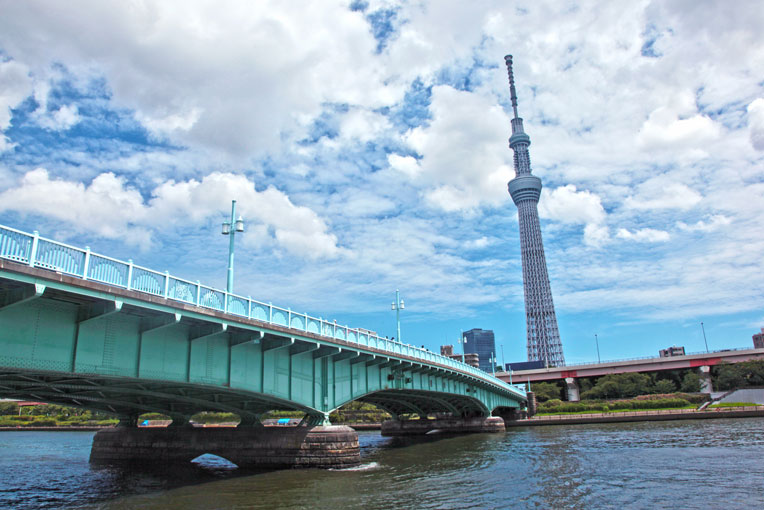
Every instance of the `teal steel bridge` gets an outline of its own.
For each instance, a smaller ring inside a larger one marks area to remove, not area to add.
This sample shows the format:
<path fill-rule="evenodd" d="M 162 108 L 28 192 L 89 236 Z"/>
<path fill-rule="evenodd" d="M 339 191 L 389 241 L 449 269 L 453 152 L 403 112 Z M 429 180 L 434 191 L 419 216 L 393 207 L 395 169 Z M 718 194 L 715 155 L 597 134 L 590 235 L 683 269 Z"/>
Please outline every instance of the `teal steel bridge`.
<path fill-rule="evenodd" d="M 471 366 L 424 349 L 383 338 L 367 330 L 345 326 L 176 277 L 102 255 L 0 225 L 0 393 L 2 397 L 69 405 L 116 414 L 124 425 L 134 425 L 139 414 L 155 412 L 171 416 L 174 425 L 187 423 L 190 416 L 201 411 L 233 412 L 242 418 L 240 426 L 257 425 L 261 415 L 274 409 L 303 411 L 309 424 L 329 424 L 329 412 L 351 401 L 370 402 L 395 416 L 449 413 L 456 417 L 477 417 L 525 406 L 526 394 L 522 386 L 513 386 Z"/>

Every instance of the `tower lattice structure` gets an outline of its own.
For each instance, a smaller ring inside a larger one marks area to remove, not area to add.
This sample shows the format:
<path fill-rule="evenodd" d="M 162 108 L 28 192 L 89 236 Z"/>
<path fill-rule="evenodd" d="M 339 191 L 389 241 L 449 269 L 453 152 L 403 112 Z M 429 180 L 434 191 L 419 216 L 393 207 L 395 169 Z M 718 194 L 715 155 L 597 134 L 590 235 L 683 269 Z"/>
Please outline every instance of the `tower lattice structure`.
<path fill-rule="evenodd" d="M 546 366 L 564 366 L 565 362 L 556 317 L 544 251 L 537 205 L 542 187 L 541 180 L 532 174 L 529 153 L 530 138 L 524 131 L 522 118 L 518 117 L 517 99 L 512 66 L 512 55 L 506 55 L 505 60 L 508 70 L 511 98 L 514 116 L 511 122 L 512 134 L 509 140 L 509 146 L 514 152 L 514 166 L 516 177 L 507 183 L 509 192 L 518 209 L 527 332 L 527 355 L 529 361 L 543 361 Z"/>

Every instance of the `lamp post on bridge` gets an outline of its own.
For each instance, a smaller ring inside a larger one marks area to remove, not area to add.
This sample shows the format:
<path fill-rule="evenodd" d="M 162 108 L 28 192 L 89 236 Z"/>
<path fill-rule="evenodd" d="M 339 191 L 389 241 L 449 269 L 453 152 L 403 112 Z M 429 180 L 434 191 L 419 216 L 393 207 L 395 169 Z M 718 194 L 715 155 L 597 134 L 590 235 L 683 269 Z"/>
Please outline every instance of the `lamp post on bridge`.
<path fill-rule="evenodd" d="M 595 332 L 594 337 L 595 335 L 595 340 L 597 352 L 598 358 L 598 363 L 601 363 L 600 353 L 598 343 L 598 336 Z"/>
<path fill-rule="evenodd" d="M 233 276 L 234 272 L 233 268 L 234 262 L 234 248 L 235 232 L 244 232 L 244 225 L 243 218 L 240 216 L 236 219 L 236 200 L 232 200 L 231 221 L 222 223 L 222 235 L 230 235 L 229 244 L 229 257 L 227 273 L 227 285 L 226 289 L 229 294 L 233 292 Z"/>
<path fill-rule="evenodd" d="M 709 352 L 706 336 L 704 328 L 704 323 L 701 321 L 700 323 L 703 334 L 704 340 L 705 345 L 707 353 Z"/>
<path fill-rule="evenodd" d="M 399 289 L 396 289 L 396 295 L 395 300 L 392 304 L 391 307 L 392 310 L 396 311 L 397 335 L 398 342 L 402 342 L 401 336 L 400 325 L 400 310 L 406 309 L 405 308 L 404 300 L 400 299 Z"/>
<path fill-rule="evenodd" d="M 460 334 L 460 338 L 456 341 L 460 345 L 461 353 L 461 362 L 465 364 L 465 346 L 467 342 L 467 338 L 463 336 L 463 330 Z"/>

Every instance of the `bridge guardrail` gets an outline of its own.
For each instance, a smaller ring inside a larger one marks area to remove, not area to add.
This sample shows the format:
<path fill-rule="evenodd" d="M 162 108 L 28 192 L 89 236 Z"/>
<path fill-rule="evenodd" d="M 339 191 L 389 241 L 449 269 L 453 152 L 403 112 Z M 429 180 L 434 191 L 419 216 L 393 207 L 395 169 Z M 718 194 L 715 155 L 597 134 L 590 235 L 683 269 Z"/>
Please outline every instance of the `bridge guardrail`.
<path fill-rule="evenodd" d="M 709 355 L 720 354 L 728 352 L 751 350 L 755 348 L 749 347 L 739 347 L 737 348 L 727 348 L 710 351 L 688 352 L 681 356 L 671 356 L 662 358 L 659 356 L 647 356 L 607 360 L 599 362 L 587 362 L 567 364 L 562 367 L 548 367 L 551 368 L 563 368 L 576 367 L 614 363 L 643 360 L 668 359 L 685 356 L 704 355 Z"/>
<path fill-rule="evenodd" d="M 470 374 L 508 390 L 525 395 L 525 390 L 505 382 L 479 369 L 428 350 L 372 334 L 368 330 L 340 325 L 335 321 L 330 321 L 276 306 L 203 285 L 198 281 L 194 282 L 136 265 L 131 260 L 127 262 L 91 252 L 89 247 L 83 249 L 41 237 L 37 231 L 30 234 L 0 224 L 0 257 L 30 266 L 59 272 L 83 279 L 140 292 L 219 311 L 229 314 L 300 330 L 339 340 L 343 340 L 361 345 L 444 365 Z"/>

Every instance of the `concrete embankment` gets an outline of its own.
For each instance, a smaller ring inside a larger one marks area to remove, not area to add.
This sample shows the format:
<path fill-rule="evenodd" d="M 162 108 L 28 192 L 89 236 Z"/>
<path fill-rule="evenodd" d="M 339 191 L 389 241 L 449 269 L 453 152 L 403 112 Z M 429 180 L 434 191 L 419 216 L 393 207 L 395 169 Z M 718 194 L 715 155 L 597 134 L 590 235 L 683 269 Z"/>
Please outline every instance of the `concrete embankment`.
<path fill-rule="evenodd" d="M 764 406 L 747 406 L 745 407 L 716 408 L 699 411 L 695 409 L 676 409 L 649 411 L 639 411 L 600 413 L 593 413 L 569 415 L 535 416 L 529 419 L 509 421 L 506 422 L 506 427 L 583 424 L 651 421 L 688 420 L 757 417 L 764 417 Z"/>

